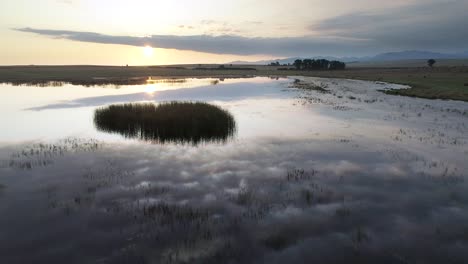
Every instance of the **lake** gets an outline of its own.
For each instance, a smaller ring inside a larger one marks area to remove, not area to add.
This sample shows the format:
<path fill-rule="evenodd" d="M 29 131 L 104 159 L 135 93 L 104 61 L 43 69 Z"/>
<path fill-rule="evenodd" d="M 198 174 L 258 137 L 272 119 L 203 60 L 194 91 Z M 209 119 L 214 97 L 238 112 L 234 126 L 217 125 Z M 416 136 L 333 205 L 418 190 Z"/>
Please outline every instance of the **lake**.
<path fill-rule="evenodd" d="M 466 179 L 468 168 L 468 102 L 432 100 L 386 95 L 381 90 L 408 87 L 388 83 L 304 77 L 276 78 L 255 77 L 231 79 L 182 79 L 148 80 L 146 85 L 124 86 L 77 86 L 59 83 L 36 86 L 16 86 L 0 83 L 0 255 L 4 263 L 341 263 L 462 263 L 468 258 L 468 186 Z M 231 114 L 236 127 L 220 140 L 150 140 L 96 127 L 95 116 L 98 109 L 125 103 L 160 103 L 174 101 L 205 102 Z"/>

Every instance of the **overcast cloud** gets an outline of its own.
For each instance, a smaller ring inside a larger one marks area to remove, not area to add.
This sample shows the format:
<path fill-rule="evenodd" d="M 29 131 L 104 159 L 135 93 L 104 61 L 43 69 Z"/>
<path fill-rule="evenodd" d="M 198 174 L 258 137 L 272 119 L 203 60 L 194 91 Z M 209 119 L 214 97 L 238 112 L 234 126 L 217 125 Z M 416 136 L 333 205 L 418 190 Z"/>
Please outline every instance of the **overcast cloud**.
<path fill-rule="evenodd" d="M 402 7 L 383 11 L 373 12 L 363 12 L 353 13 L 328 19 L 315 24 L 310 25 L 309 29 L 318 32 L 322 35 L 330 35 L 344 37 L 351 37 L 363 39 L 368 39 L 372 45 L 397 49 L 433 49 L 450 51 L 468 49 L 467 45 L 468 39 L 468 21 L 466 18 L 466 10 L 468 10 L 468 1 L 446 1 L 434 3 L 413 5 L 408 7 Z"/>

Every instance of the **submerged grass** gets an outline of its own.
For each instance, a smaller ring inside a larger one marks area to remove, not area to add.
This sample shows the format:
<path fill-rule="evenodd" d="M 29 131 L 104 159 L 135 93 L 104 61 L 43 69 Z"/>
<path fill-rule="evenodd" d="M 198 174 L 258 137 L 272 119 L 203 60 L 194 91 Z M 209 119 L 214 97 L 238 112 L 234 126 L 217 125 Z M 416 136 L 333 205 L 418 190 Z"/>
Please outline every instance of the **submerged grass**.
<path fill-rule="evenodd" d="M 0 168 L 13 168 L 29 170 L 38 167 L 45 167 L 54 163 L 54 158 L 61 156 L 63 156 L 68 153 L 87 152 L 92 152 L 96 151 L 102 147 L 102 143 L 93 139 L 83 139 L 70 137 L 56 142 L 47 144 L 45 143 L 32 144 L 14 153 L 12 153 L 9 159 L 0 159 Z"/>
<path fill-rule="evenodd" d="M 294 79 L 296 80 L 289 86 L 292 88 L 308 90 L 315 91 L 322 93 L 330 93 L 330 91 L 326 89 L 328 88 L 326 84 L 320 84 L 320 85 L 313 83 L 305 82 L 298 79 Z"/>
<path fill-rule="evenodd" d="M 234 135 L 236 126 L 234 118 L 229 112 L 216 106 L 200 102 L 168 102 L 157 105 L 150 103 L 133 103 L 118 105 L 111 105 L 107 107 L 95 110 L 94 122 L 98 130 L 113 133 L 117 133 L 129 138 L 134 138 L 157 143 L 167 143 L 169 142 L 197 144 L 203 142 L 224 142 Z"/>

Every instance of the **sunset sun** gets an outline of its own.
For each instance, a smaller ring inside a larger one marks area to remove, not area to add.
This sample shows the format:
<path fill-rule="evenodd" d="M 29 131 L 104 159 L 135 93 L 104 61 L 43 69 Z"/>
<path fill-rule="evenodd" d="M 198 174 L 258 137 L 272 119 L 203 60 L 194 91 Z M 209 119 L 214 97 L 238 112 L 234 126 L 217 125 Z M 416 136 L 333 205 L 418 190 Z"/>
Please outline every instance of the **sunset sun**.
<path fill-rule="evenodd" d="M 144 55 L 147 57 L 151 57 L 153 55 L 154 51 L 152 47 L 150 46 L 145 46 L 143 49 Z"/>

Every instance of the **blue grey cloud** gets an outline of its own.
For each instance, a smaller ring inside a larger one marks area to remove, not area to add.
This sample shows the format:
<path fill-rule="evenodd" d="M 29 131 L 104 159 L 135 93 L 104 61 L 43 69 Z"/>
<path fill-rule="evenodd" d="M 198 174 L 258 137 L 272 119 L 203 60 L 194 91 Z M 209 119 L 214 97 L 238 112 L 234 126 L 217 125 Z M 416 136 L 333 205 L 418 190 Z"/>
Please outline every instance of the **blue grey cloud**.
<path fill-rule="evenodd" d="M 427 2 L 398 8 L 369 12 L 362 12 L 352 13 L 327 19 L 311 25 L 310 24 L 309 29 L 324 35 L 344 37 L 352 37 L 367 40 L 375 46 L 387 47 L 395 49 L 433 49 L 451 51 L 459 51 L 467 49 L 468 35 L 468 21 L 466 18 L 466 10 L 468 10 L 468 2 L 457 0 L 455 1 L 447 1 Z"/>
<path fill-rule="evenodd" d="M 301 37 L 267 38 L 253 38 L 229 35 L 216 36 L 206 35 L 181 36 L 169 35 L 154 35 L 146 37 L 122 36 L 116 36 L 89 32 L 28 28 L 14 29 L 23 32 L 33 33 L 45 36 L 83 42 L 88 42 L 106 44 L 117 44 L 135 46 L 140 46 L 149 45 L 153 47 L 182 50 L 187 50 L 219 54 L 251 55 L 260 54 L 286 56 L 307 54 L 336 53 L 337 50 L 358 51 L 364 50 L 368 46 L 360 41 L 352 40 L 345 41 L 341 38 Z"/>

